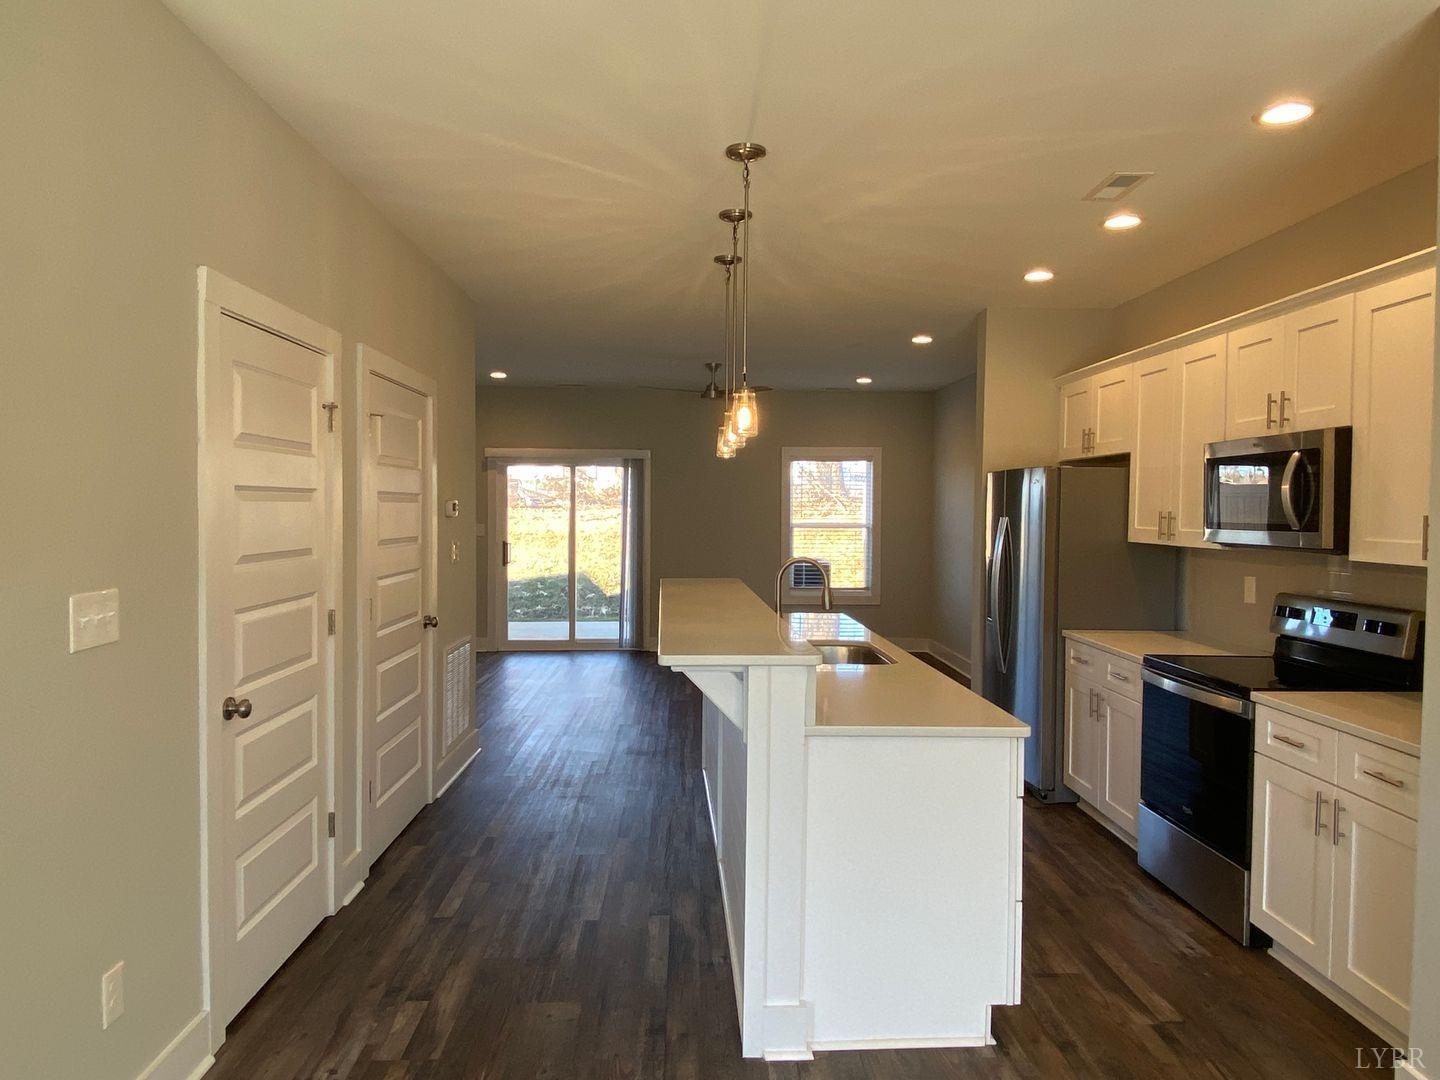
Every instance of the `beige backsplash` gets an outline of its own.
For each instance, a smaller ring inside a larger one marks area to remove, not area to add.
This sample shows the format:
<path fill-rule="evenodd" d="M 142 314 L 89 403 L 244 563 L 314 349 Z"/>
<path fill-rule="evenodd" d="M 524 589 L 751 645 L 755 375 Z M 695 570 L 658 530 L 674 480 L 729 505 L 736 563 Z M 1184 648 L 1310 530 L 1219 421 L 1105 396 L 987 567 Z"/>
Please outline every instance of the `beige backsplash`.
<path fill-rule="evenodd" d="M 1274 642 L 1268 627 L 1270 609 L 1276 592 L 1286 591 L 1333 596 L 1408 608 L 1425 607 L 1426 570 L 1352 562 L 1341 557 L 1258 549 L 1194 550 L 1184 552 L 1181 569 L 1184 603 L 1182 626 L 1196 640 L 1237 651 L 1269 652 Z M 1256 578 L 1256 603 L 1244 603 L 1244 577 Z"/>

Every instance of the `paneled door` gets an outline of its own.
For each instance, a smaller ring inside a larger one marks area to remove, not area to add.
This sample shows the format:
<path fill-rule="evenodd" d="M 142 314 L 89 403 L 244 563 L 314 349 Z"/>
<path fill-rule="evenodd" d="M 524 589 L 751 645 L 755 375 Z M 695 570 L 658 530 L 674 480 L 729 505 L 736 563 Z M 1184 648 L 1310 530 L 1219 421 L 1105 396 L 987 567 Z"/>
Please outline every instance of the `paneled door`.
<path fill-rule="evenodd" d="M 1230 439 L 1280 432 L 1278 410 L 1285 379 L 1283 319 L 1275 318 L 1230 331 L 1227 338 L 1226 386 L 1226 437 Z"/>
<path fill-rule="evenodd" d="M 328 625 L 339 567 L 335 529 L 338 462 L 332 433 L 335 335 L 208 271 L 202 271 L 202 406 L 199 442 L 202 672 L 201 702 L 210 860 L 209 895 L 213 1024 L 221 1030 L 331 909 L 331 845 L 328 837 L 334 653 Z"/>
<path fill-rule="evenodd" d="M 1177 375 L 1175 353 L 1167 352 L 1135 362 L 1133 366 L 1134 382 L 1133 454 L 1131 458 L 1128 539 L 1133 542 L 1157 543 L 1167 539 L 1167 516 L 1174 508 Z"/>
<path fill-rule="evenodd" d="M 1134 837 L 1139 832 L 1137 819 L 1140 790 L 1141 705 L 1124 697 L 1107 691 L 1101 694 L 1098 703 L 1103 723 L 1100 729 L 1100 746 L 1096 758 L 1103 758 L 1103 766 L 1098 760 L 1096 772 L 1100 787 L 1100 808 L 1113 820 Z"/>
<path fill-rule="evenodd" d="M 1259 753 L 1254 758 L 1252 841 L 1253 884 L 1250 920 L 1317 971 L 1326 972 L 1330 966 L 1333 847 L 1331 832 L 1334 789 Z"/>
<path fill-rule="evenodd" d="M 436 592 L 436 513 L 432 383 L 362 344 L 359 351 L 362 374 L 363 452 L 361 565 L 366 591 L 360 616 L 365 642 L 361 722 L 363 796 L 368 807 L 364 852 L 372 863 L 394 840 L 430 798 L 431 759 L 434 736 Z"/>

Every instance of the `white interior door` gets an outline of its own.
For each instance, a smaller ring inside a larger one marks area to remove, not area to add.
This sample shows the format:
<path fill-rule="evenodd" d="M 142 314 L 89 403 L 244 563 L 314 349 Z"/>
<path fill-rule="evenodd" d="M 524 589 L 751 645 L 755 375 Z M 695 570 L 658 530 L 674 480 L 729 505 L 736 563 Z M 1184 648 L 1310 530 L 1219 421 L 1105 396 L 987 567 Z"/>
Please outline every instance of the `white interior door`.
<path fill-rule="evenodd" d="M 398 367 L 362 346 L 364 419 L 364 469 L 362 523 L 362 559 L 368 595 L 362 616 L 366 641 L 363 696 L 362 771 L 369 808 L 365 848 L 371 860 L 381 855 L 430 798 L 430 758 L 434 727 L 435 527 L 433 430 L 433 397 L 374 369 L 382 363 L 387 371 Z"/>
<path fill-rule="evenodd" d="M 334 650 L 327 630 L 338 560 L 334 532 L 335 464 L 327 405 L 333 396 L 335 347 L 305 345 L 236 316 L 259 320 L 282 309 L 213 274 L 204 280 L 202 425 L 200 443 L 203 673 L 201 706 L 206 755 L 213 1031 L 224 1027 L 331 909 L 331 846 L 328 837 Z"/>

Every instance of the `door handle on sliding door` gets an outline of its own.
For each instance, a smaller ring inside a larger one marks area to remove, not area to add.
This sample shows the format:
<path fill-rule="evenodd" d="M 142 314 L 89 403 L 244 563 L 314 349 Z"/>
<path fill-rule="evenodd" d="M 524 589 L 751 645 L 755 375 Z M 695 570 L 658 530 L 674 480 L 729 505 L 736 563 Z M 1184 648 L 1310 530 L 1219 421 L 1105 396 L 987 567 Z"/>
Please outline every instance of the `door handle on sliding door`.
<path fill-rule="evenodd" d="M 502 566 L 508 566 L 511 561 L 511 542 L 507 540 L 501 541 L 502 551 Z"/>

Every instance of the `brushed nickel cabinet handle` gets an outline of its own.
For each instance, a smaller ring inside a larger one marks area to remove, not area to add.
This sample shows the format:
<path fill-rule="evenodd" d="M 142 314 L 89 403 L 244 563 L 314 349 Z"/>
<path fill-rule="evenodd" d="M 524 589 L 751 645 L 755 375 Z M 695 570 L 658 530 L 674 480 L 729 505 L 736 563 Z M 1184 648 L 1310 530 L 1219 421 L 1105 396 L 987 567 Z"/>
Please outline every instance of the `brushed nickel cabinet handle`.
<path fill-rule="evenodd" d="M 1275 399 L 1272 394 L 1267 393 L 1266 398 L 1266 428 L 1267 430 L 1275 426 L 1274 413 Z"/>
<path fill-rule="evenodd" d="M 1289 422 L 1293 421 L 1286 416 L 1286 406 L 1287 402 L 1293 402 L 1293 399 L 1283 389 L 1279 398 L 1279 416 L 1278 425 L 1282 428 Z"/>
<path fill-rule="evenodd" d="M 1119 672 L 1112 671 L 1108 673 L 1110 678 L 1119 681 L 1127 683 L 1131 681 L 1129 676 Z"/>
<path fill-rule="evenodd" d="M 1340 814 L 1344 811 L 1338 797 L 1333 802 L 1333 813 L 1332 820 L 1333 824 L 1332 835 L 1332 844 L 1338 846 L 1339 842 L 1345 835 L 1340 830 Z"/>
<path fill-rule="evenodd" d="M 1317 790 L 1315 800 L 1314 835 L 1319 838 L 1321 831 L 1329 827 L 1323 820 L 1323 806 L 1330 801 L 1324 798 L 1321 791 Z"/>
<path fill-rule="evenodd" d="M 1272 736 L 1274 740 L 1297 749 L 1304 749 L 1306 745 L 1305 742 L 1288 737 L 1282 734 L 1276 734 Z"/>
<path fill-rule="evenodd" d="M 1363 774 L 1383 783 L 1396 788 L 1404 788 L 1405 785 L 1403 780 L 1395 779 L 1381 772 L 1368 769 L 1362 769 Z"/>

